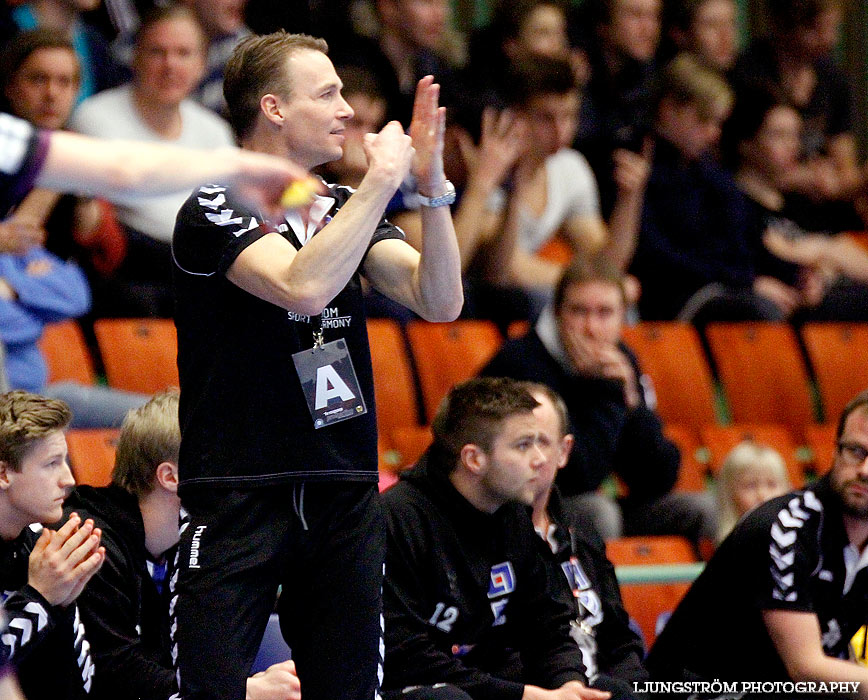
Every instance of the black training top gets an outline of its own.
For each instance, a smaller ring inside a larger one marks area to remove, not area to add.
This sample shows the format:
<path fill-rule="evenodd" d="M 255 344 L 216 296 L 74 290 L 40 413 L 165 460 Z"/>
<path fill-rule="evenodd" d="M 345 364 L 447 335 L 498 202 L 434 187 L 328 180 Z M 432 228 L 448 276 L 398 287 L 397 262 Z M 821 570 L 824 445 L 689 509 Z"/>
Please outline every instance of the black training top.
<path fill-rule="evenodd" d="M 780 610 L 813 613 L 818 621 L 825 655 L 847 659 L 849 638 L 868 620 L 868 568 L 848 576 L 844 551 L 849 542 L 844 526 L 840 499 L 833 491 L 827 477 L 803 491 L 792 492 L 761 505 L 745 517 L 721 545 L 668 622 L 647 657 L 647 666 L 653 677 L 662 680 L 699 679 L 729 681 L 786 681 L 789 677 L 763 621 L 763 610 Z"/>
<path fill-rule="evenodd" d="M 368 412 L 316 430 L 291 355 L 311 348 L 319 318 L 293 313 L 248 293 L 225 279 L 226 271 L 245 248 L 275 229 L 299 250 L 302 245 L 285 223 L 271 224 L 222 186 L 205 186 L 194 192 L 179 211 L 173 241 L 174 277 L 179 370 L 181 389 L 180 414 L 182 437 L 179 468 L 182 489 L 205 485 L 249 488 L 299 480 L 376 481 L 378 477 L 373 382 L 359 270 L 323 311 L 324 342 L 345 339 Z M 371 245 L 388 238 L 403 238 L 403 232 L 383 219 L 373 234 Z M 327 214 L 334 215 L 352 194 L 351 188 L 331 187 L 328 195 L 334 200 Z"/>

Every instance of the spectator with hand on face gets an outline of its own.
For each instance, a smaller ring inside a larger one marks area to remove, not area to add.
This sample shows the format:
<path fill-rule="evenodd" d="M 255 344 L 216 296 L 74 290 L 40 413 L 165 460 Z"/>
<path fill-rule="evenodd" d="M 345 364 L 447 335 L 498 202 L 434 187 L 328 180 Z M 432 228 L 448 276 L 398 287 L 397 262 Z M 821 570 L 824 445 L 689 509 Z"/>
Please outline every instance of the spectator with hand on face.
<path fill-rule="evenodd" d="M 626 535 L 675 534 L 685 535 L 695 543 L 713 539 L 716 531 L 715 504 L 710 494 L 673 492 L 681 460 L 677 447 L 664 436 L 662 423 L 654 410 L 655 395 L 649 378 L 643 375 L 636 359 L 621 337 L 625 317 L 624 274 L 605 255 L 576 260 L 563 274 L 554 292 L 554 301 L 527 335 L 507 342 L 481 373 L 543 383 L 562 396 L 566 404 L 575 441 L 566 466 L 558 472 L 557 481 L 567 511 L 579 511 L 592 520 L 604 540 Z M 601 484 L 614 472 L 629 491 L 625 497 L 615 500 L 601 491 Z"/>

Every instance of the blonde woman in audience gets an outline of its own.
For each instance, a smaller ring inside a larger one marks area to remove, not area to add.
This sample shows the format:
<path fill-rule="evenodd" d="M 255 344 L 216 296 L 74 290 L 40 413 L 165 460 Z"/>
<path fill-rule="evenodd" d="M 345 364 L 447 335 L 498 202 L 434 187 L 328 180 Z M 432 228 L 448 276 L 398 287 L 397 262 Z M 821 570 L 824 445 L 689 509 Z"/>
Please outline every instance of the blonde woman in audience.
<path fill-rule="evenodd" d="M 729 533 L 741 517 L 757 506 L 777 496 L 784 494 L 792 488 L 788 477 L 784 460 L 777 451 L 767 446 L 748 441 L 744 441 L 735 447 L 725 459 L 718 478 L 717 492 L 719 507 L 719 520 L 718 541 L 722 541 Z"/>

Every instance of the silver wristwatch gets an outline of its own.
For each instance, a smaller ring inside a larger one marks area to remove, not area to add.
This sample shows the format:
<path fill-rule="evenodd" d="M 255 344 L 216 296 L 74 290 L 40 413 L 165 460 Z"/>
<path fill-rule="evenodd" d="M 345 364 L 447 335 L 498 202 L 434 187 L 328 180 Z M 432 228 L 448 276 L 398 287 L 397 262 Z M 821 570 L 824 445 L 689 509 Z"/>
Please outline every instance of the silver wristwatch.
<path fill-rule="evenodd" d="M 449 180 L 444 180 L 445 192 L 439 196 L 433 197 L 426 197 L 417 193 L 418 200 L 421 205 L 432 208 L 439 207 L 446 205 L 450 205 L 456 201 L 456 191 L 453 185 Z"/>

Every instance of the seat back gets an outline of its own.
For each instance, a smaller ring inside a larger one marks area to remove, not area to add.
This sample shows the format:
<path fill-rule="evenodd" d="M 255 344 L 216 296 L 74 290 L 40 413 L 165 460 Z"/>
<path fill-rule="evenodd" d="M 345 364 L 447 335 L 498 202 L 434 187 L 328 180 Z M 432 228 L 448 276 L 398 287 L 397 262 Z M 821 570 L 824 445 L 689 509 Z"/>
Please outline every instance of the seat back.
<path fill-rule="evenodd" d="M 657 636 L 658 621 L 674 610 L 689 588 L 691 583 L 680 580 L 667 582 L 664 574 L 661 580 L 651 580 L 657 577 L 649 576 L 647 582 L 621 583 L 620 587 L 625 609 L 639 626 L 646 643 L 650 648 Z M 649 566 L 649 572 L 654 565 L 696 564 L 696 558 L 692 546 L 685 538 L 677 536 L 647 536 L 643 537 L 628 537 L 611 540 L 606 543 L 606 555 L 616 567 L 631 566 Z"/>
<path fill-rule="evenodd" d="M 740 323 L 710 324 L 706 329 L 706 335 L 731 411 L 733 423 L 775 423 L 787 426 L 800 436 L 805 426 L 813 422 L 814 417 L 808 377 L 792 327 L 782 323 L 744 322 Z"/>
<path fill-rule="evenodd" d="M 804 325 L 801 332 L 817 382 L 826 422 L 835 423 L 849 401 L 861 391 L 868 388 L 868 324 L 822 323 L 813 323 Z"/>
<path fill-rule="evenodd" d="M 797 444 L 787 426 L 772 424 L 736 424 L 728 426 L 705 426 L 701 432 L 702 440 L 709 452 L 710 458 L 709 465 L 713 476 L 718 474 L 727 455 L 741 442 L 748 441 L 773 448 L 780 454 L 785 463 L 792 486 L 798 488 L 804 485 L 804 466 L 798 458 Z"/>
<path fill-rule="evenodd" d="M 700 443 L 697 433 L 690 427 L 678 424 L 670 424 L 665 427 L 664 432 L 667 438 L 676 444 L 681 456 L 681 460 L 678 478 L 674 487 L 675 491 L 700 492 L 706 489 L 706 467 L 698 458 L 697 454 L 700 447 Z"/>
<path fill-rule="evenodd" d="M 382 434 L 398 427 L 418 425 L 418 405 L 413 371 L 401 327 L 396 321 L 389 319 L 368 319 L 367 325 L 371 354 L 376 402 L 378 428 Z"/>
<path fill-rule="evenodd" d="M 73 319 L 45 325 L 38 343 L 38 347 L 46 361 L 48 369 L 48 382 L 73 381 L 86 385 L 94 384 L 96 377 L 92 358 L 80 326 Z"/>
<path fill-rule="evenodd" d="M 702 350 L 699 337 L 695 329 L 688 324 L 677 322 L 645 322 L 624 329 L 624 339 L 637 355 L 641 368 L 654 382 L 657 398 L 657 412 L 666 423 L 677 423 L 697 429 L 702 425 L 715 422 L 714 391 L 711 372 Z"/>
<path fill-rule="evenodd" d="M 393 460 L 394 470 L 400 472 L 412 466 L 418 460 L 431 444 L 433 437 L 430 427 L 410 426 L 393 429 L 390 433 L 390 443 L 395 454 Z"/>
<path fill-rule="evenodd" d="M 411 321 L 407 326 L 408 337 L 418 372 L 426 414 L 429 421 L 435 415 L 440 402 L 454 385 L 476 376 L 485 364 L 491 359 L 501 346 L 503 339 L 496 326 L 491 321 L 475 320 L 460 320 L 449 323 L 430 323 L 423 321 Z"/>
<path fill-rule="evenodd" d="M 77 484 L 84 484 L 97 487 L 106 486 L 111 482 L 111 475 L 114 465 L 117 442 L 120 433 L 120 429 L 70 429 L 66 434 L 70 466 Z"/>
<path fill-rule="evenodd" d="M 94 329 L 104 364 L 108 383 L 111 387 L 128 391 L 152 394 L 179 383 L 177 364 L 177 337 L 174 322 L 170 319 L 148 319 L 100 319 L 95 322 Z"/>
<path fill-rule="evenodd" d="M 811 463 L 814 473 L 818 476 L 825 475 L 831 468 L 837 453 L 836 442 L 837 424 L 831 423 L 808 426 L 806 430 L 806 442 L 812 453 Z"/>

